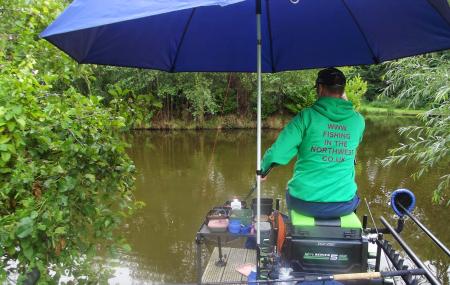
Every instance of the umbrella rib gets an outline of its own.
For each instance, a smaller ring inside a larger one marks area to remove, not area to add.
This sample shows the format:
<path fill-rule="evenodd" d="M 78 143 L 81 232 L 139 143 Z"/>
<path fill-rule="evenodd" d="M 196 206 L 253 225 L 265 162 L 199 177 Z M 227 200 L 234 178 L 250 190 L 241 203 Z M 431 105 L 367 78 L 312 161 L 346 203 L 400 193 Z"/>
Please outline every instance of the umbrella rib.
<path fill-rule="evenodd" d="M 360 25 L 356 19 L 355 15 L 353 13 L 345 1 L 346 0 L 341 0 L 341 1 L 348 12 L 349 13 L 363 38 L 372 56 L 373 61 L 377 64 L 381 62 L 380 61 L 378 57 L 375 54 L 369 43 L 367 38 Z"/>
<path fill-rule="evenodd" d="M 273 53 L 273 47 L 272 34 L 271 17 L 270 18 L 269 0 L 266 0 L 266 7 L 267 21 L 269 34 L 270 52 L 270 56 L 272 72 L 276 72 L 275 67 Z"/>
<path fill-rule="evenodd" d="M 443 14 L 443 13 L 436 5 L 436 4 L 429 0 L 426 0 L 427 3 L 442 17 L 446 23 L 450 26 L 450 19 L 449 21 L 450 15 L 447 15 Z"/>
<path fill-rule="evenodd" d="M 177 48 L 176 52 L 172 66 L 170 70 L 171 73 L 175 71 L 175 69 L 179 53 L 179 52 L 184 41 L 185 36 L 189 27 L 193 16 L 195 12 L 196 8 L 193 8 L 191 13 L 186 23 L 184 30 Z"/>

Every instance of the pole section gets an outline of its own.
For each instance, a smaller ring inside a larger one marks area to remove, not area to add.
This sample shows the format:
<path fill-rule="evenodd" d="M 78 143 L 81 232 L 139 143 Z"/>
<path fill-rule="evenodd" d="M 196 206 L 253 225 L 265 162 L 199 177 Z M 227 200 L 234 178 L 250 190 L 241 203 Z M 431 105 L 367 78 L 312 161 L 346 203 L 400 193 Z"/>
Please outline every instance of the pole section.
<path fill-rule="evenodd" d="M 425 276 L 432 285 L 441 285 L 441 284 L 437 279 L 429 270 L 427 266 L 423 263 L 406 243 L 394 229 L 385 219 L 385 218 L 381 216 L 380 219 L 383 224 L 389 231 L 395 239 L 400 245 L 418 268 L 423 269 L 425 272 Z"/>
<path fill-rule="evenodd" d="M 259 249 L 261 243 L 260 230 L 260 216 L 261 184 L 261 122 L 261 101 L 262 85 L 261 56 L 262 49 L 261 34 L 261 0 L 256 0 L 257 41 L 257 169 L 258 171 L 256 179 L 257 193 L 257 245 Z"/>
<path fill-rule="evenodd" d="M 397 204 L 405 213 L 408 217 L 412 219 L 416 224 L 418 226 L 430 237 L 432 241 L 450 257 L 450 250 L 426 227 L 411 213 L 400 204 Z"/>

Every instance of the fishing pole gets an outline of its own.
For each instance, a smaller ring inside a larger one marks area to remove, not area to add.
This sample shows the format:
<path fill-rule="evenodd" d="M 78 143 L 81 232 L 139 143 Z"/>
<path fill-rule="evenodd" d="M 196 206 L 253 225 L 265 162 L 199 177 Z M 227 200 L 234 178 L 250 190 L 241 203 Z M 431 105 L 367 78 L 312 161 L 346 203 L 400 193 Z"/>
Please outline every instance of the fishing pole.
<path fill-rule="evenodd" d="M 249 198 L 254 192 L 256 188 L 256 184 L 257 183 L 253 184 L 251 188 L 249 193 L 248 193 L 244 199 L 244 201 L 247 201 Z"/>
<path fill-rule="evenodd" d="M 251 188 L 249 193 L 248 193 L 244 199 L 244 201 L 247 201 L 249 197 L 253 194 L 256 189 L 256 182 Z M 272 167 L 269 167 L 271 168 L 267 168 L 269 169 L 263 173 L 261 173 L 261 178 L 263 178 L 267 176 L 272 169 Z M 257 170 L 257 174 L 259 174 L 258 172 Z"/>
<path fill-rule="evenodd" d="M 371 211 L 371 209 L 368 202 L 366 198 L 364 198 L 365 203 L 371 219 L 376 231 L 377 237 L 381 236 L 377 226 Z M 377 257 L 375 266 L 375 270 L 380 270 L 381 258 L 381 247 L 379 246 L 377 246 Z M 385 254 L 383 254 L 384 257 L 386 261 L 387 267 L 388 265 L 389 270 L 392 270 L 388 258 L 389 257 Z M 394 285 L 398 284 L 394 277 L 393 279 Z"/>
<path fill-rule="evenodd" d="M 423 275 L 427 272 L 423 269 L 412 269 L 408 270 L 389 271 L 377 272 L 355 273 L 342 274 L 330 275 L 309 275 L 287 279 L 264 280 L 250 281 L 232 281 L 216 282 L 212 282 L 200 283 L 206 285 L 231 284 L 266 284 L 286 282 L 293 282 L 316 281 L 338 281 L 359 280 L 363 280 L 378 279 L 382 278 L 399 276 L 416 275 Z"/>
<path fill-rule="evenodd" d="M 450 250 L 435 236 L 425 226 L 411 213 L 401 204 L 400 203 L 396 203 L 398 207 L 400 207 L 408 217 L 412 219 L 416 224 L 420 228 L 430 237 L 433 242 L 447 254 L 447 256 L 450 256 Z"/>

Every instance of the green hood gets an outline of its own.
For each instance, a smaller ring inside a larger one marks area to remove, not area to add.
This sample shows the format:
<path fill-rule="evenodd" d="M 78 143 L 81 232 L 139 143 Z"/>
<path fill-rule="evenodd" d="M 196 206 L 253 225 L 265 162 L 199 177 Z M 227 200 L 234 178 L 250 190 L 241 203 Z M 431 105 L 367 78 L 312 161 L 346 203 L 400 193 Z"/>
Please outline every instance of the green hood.
<path fill-rule="evenodd" d="M 354 115 L 355 115 L 355 111 L 351 102 L 339 98 L 327 97 L 321 97 L 316 101 L 312 107 L 317 112 L 333 121 L 341 121 L 349 118 Z"/>

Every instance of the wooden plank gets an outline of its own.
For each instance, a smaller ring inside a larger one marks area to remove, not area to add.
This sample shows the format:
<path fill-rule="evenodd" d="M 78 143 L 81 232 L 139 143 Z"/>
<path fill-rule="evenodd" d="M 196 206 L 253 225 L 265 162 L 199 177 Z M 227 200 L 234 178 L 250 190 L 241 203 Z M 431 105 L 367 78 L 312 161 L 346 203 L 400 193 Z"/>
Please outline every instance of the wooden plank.
<path fill-rule="evenodd" d="M 247 277 L 243 276 L 243 275 L 236 271 L 237 266 L 242 264 L 249 263 L 255 264 L 256 260 L 256 250 L 249 250 L 241 248 L 233 248 L 223 247 L 222 250 L 226 262 L 226 266 L 220 267 L 215 264 L 218 259 L 218 247 L 215 247 L 212 253 L 202 277 L 202 283 L 215 282 L 221 282 L 246 281 Z"/>
<path fill-rule="evenodd" d="M 241 274 L 241 279 L 239 280 L 243 281 L 247 281 L 247 277 L 245 277 L 245 276 Z M 246 263 L 248 252 L 251 250 L 247 250 L 246 253 L 246 255 L 244 261 Z"/>
<path fill-rule="evenodd" d="M 256 267 L 256 250 L 254 250 L 248 249 L 250 250 L 247 250 L 246 258 L 245 259 L 245 263 L 251 263 L 255 265 Z M 247 277 L 242 275 L 242 281 L 247 281 Z"/>
<path fill-rule="evenodd" d="M 219 252 L 218 247 L 215 247 L 211 255 L 205 270 L 202 277 L 202 283 L 215 282 L 221 282 L 222 276 L 225 269 L 225 266 L 221 267 L 215 264 L 219 257 Z M 222 253 L 224 256 L 224 260 L 227 261 L 230 252 L 230 248 L 224 247 L 222 247 Z"/>
<path fill-rule="evenodd" d="M 246 259 L 245 262 L 248 263 L 256 264 L 256 250 L 251 250 L 249 249 L 247 253 Z"/>
<path fill-rule="evenodd" d="M 236 269 L 238 266 L 244 264 L 245 262 L 246 257 L 247 253 L 247 249 L 241 248 L 233 248 L 230 250 L 230 254 L 222 277 L 221 282 L 231 282 L 235 281 L 239 282 L 241 279 L 242 274 L 239 273 Z"/>

